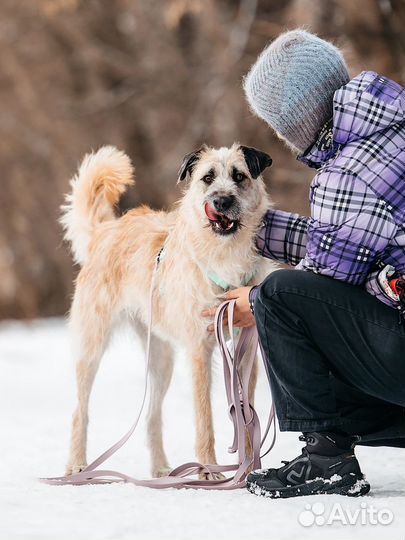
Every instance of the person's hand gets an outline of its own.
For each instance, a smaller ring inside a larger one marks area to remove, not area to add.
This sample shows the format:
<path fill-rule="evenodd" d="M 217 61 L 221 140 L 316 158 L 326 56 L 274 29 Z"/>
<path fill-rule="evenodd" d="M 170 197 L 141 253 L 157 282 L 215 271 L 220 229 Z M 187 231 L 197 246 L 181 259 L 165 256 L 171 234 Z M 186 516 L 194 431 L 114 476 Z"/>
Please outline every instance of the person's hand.
<path fill-rule="evenodd" d="M 234 326 L 239 327 L 250 327 L 255 325 L 255 319 L 250 309 L 249 297 L 249 293 L 252 287 L 243 287 L 231 290 L 220 297 L 224 300 L 236 299 L 234 314 Z M 214 317 L 218 306 L 214 306 L 203 311 L 201 316 L 208 317 Z M 214 332 L 214 325 L 210 324 L 206 329 L 210 332 Z M 224 323 L 227 323 L 227 318 L 224 316 Z"/>

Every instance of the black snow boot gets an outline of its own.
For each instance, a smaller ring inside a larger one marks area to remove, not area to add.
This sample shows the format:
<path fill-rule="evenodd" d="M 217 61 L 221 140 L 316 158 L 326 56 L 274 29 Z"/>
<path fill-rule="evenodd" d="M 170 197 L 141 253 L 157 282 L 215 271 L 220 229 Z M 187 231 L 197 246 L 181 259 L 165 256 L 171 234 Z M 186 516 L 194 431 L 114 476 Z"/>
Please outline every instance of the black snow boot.
<path fill-rule="evenodd" d="M 290 462 L 284 461 L 285 465 L 277 469 L 271 469 L 255 471 L 248 475 L 246 484 L 249 491 L 254 494 L 272 498 L 285 498 L 297 496 L 319 494 L 340 494 L 354 497 L 367 494 L 371 488 L 361 471 L 353 450 L 357 438 L 330 432 L 312 432 L 303 434 L 299 439 L 306 442 L 306 446 L 302 450 L 302 454 Z"/>

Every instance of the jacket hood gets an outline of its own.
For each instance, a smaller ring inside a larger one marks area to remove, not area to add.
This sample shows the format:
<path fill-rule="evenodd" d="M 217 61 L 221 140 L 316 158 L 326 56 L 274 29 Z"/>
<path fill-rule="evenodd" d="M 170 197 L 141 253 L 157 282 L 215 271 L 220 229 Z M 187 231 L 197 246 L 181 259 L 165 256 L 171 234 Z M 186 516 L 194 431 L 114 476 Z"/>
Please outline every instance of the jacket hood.
<path fill-rule="evenodd" d="M 333 119 L 323 127 L 316 142 L 298 159 L 312 167 L 317 168 L 334 155 L 341 146 L 361 138 L 368 137 L 397 123 L 405 122 L 405 90 L 397 83 L 372 71 L 365 71 L 337 90 L 334 95 L 333 104 Z"/>

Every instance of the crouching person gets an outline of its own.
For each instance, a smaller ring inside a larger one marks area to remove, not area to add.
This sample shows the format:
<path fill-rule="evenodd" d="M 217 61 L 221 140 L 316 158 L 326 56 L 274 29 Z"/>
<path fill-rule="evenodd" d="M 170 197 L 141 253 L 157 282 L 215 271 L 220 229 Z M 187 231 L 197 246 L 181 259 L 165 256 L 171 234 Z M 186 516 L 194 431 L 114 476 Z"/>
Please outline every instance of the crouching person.
<path fill-rule="evenodd" d="M 305 164 L 317 170 L 310 190 L 311 218 L 270 209 L 258 234 L 257 245 L 262 255 L 295 266 L 295 270 L 280 270 L 273 273 L 256 289 L 247 287 L 231 291 L 227 297 L 237 298 L 235 324 L 241 326 L 257 325 L 267 371 L 281 431 L 297 431 L 305 445 L 298 457 L 280 467 L 250 473 L 246 485 L 251 493 L 276 498 L 322 493 L 335 493 L 354 496 L 367 494 L 370 488 L 353 450 L 356 444 L 379 446 L 405 446 L 405 332 L 403 322 L 402 276 L 405 268 L 405 90 L 396 83 L 374 72 L 363 72 L 351 81 L 342 54 L 335 46 L 305 31 L 297 30 L 282 35 L 263 51 L 243 82 L 250 108 L 272 127 Z"/>

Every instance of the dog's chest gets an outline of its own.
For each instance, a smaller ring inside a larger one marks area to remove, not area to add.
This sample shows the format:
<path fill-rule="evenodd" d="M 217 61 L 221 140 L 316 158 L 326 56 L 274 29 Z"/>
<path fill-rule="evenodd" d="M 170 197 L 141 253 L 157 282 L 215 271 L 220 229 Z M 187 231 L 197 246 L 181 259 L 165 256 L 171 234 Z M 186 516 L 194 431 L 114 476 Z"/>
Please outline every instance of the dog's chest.
<path fill-rule="evenodd" d="M 160 263 L 157 275 L 156 298 L 158 306 L 157 312 L 161 328 L 172 337 L 181 341 L 187 341 L 192 337 L 201 340 L 206 334 L 206 328 L 211 321 L 201 315 L 202 310 L 218 305 L 221 301 L 220 295 L 231 289 L 256 283 L 257 270 L 260 265 L 255 257 L 245 257 L 243 264 L 237 260 L 232 259 L 224 264 L 219 263 L 215 264 L 211 261 L 197 262 L 179 251 L 175 252 L 168 249 L 167 250 Z"/>
<path fill-rule="evenodd" d="M 206 270 L 206 275 L 210 282 L 213 288 L 221 292 L 225 292 L 231 289 L 249 285 L 254 279 L 257 272 L 256 267 L 243 269 L 242 271 L 235 271 L 235 269 L 225 270 L 219 268 L 218 270 L 210 269 Z"/>

